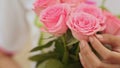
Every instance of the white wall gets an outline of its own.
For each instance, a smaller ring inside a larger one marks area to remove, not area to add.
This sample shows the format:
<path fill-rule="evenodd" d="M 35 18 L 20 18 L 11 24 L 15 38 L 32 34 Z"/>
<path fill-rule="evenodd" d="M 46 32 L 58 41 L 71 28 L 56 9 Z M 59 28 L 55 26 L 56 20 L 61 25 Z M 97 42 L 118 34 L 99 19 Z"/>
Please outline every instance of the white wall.
<path fill-rule="evenodd" d="M 120 16 L 120 0 L 106 0 L 106 4 L 105 5 L 111 12 L 115 14 L 119 14 Z M 96 0 L 99 6 L 101 4 L 102 0 Z"/>

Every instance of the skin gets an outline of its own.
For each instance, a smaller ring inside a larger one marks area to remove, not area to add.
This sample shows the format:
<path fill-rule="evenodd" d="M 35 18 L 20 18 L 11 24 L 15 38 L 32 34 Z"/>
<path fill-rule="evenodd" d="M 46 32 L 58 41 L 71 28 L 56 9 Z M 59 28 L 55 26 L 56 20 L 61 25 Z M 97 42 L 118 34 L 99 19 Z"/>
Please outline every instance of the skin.
<path fill-rule="evenodd" d="M 101 59 L 98 58 L 91 49 L 87 41 L 83 40 L 81 42 L 80 46 L 80 50 L 79 57 L 80 55 L 80 60 L 84 68 L 120 68 L 120 36 L 116 36 L 105 34 L 101 34 L 94 36 L 90 36 L 89 38 L 89 42 L 90 42 L 92 46 L 101 57 Z M 111 46 L 111 50 L 105 47 L 104 44 L 109 44 Z"/>
<path fill-rule="evenodd" d="M 14 61 L 11 56 L 7 56 L 7 55 L 1 52 L 0 53 L 0 68 L 22 68 L 18 65 L 20 64 L 16 64 L 18 63 Z"/>
<path fill-rule="evenodd" d="M 120 36 L 116 36 L 105 34 L 101 34 L 103 35 L 98 35 L 89 37 L 89 40 L 92 45 L 92 46 L 99 54 L 102 58 L 103 59 L 99 59 L 93 52 L 89 46 L 90 45 L 86 42 L 88 41 L 82 40 L 80 46 L 80 50 L 81 50 L 79 54 L 80 55 L 80 59 L 84 68 L 120 68 Z M 0 68 L 21 68 L 12 58 L 12 57 L 6 55 L 0 52 Z M 107 49 L 103 44 L 109 44 L 112 48 L 112 50 Z"/>

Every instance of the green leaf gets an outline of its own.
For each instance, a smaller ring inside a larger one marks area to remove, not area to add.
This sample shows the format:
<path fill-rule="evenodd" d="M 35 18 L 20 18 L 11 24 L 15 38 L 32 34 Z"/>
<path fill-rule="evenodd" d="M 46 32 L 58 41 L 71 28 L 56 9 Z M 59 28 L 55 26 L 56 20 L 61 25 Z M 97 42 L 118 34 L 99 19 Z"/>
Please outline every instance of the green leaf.
<path fill-rule="evenodd" d="M 34 21 L 35 25 L 39 28 L 43 26 L 43 22 L 42 24 L 39 20 L 39 18 L 40 17 L 36 16 Z"/>
<path fill-rule="evenodd" d="M 62 61 L 64 64 L 68 64 L 69 57 L 69 53 L 67 47 L 66 41 L 67 41 L 65 36 L 64 34 L 61 38 L 62 42 L 63 42 L 64 50 L 64 54 L 62 60 Z"/>
<path fill-rule="evenodd" d="M 65 35 L 66 41 L 68 41 L 74 38 L 72 34 L 71 30 L 68 29 Z"/>
<path fill-rule="evenodd" d="M 62 59 L 64 52 L 64 47 L 63 42 L 59 39 L 58 38 L 55 42 L 55 50 L 59 55 L 61 59 Z"/>
<path fill-rule="evenodd" d="M 68 30 L 65 35 L 65 38 L 67 46 L 73 45 L 74 44 L 78 42 L 80 42 L 74 38 L 72 34 L 71 30 Z"/>
<path fill-rule="evenodd" d="M 103 10 L 109 11 L 105 5 L 107 1 L 108 0 L 102 0 L 102 2 L 100 8 Z"/>
<path fill-rule="evenodd" d="M 80 62 L 75 62 L 77 63 L 70 64 L 65 67 L 66 68 L 83 68 Z"/>
<path fill-rule="evenodd" d="M 47 60 L 44 62 L 38 65 L 38 68 L 63 68 L 63 64 L 58 60 L 54 59 L 50 59 L 48 60 Z"/>
<path fill-rule="evenodd" d="M 107 0 L 102 0 L 101 6 L 104 6 Z"/>
<path fill-rule="evenodd" d="M 47 48 L 51 46 L 54 42 L 54 40 L 51 41 L 43 45 L 33 48 L 31 51 L 32 52 L 44 49 L 45 48 Z"/>
<path fill-rule="evenodd" d="M 71 46 L 74 46 L 70 49 L 68 50 L 70 50 L 70 54 L 76 54 L 76 50 L 77 50 L 79 46 L 79 42 L 76 43 Z"/>
<path fill-rule="evenodd" d="M 45 40 L 53 38 L 56 38 L 53 36 L 51 36 L 47 38 L 42 38 Z"/>
<path fill-rule="evenodd" d="M 40 37 L 38 42 L 38 46 L 41 46 L 43 44 L 43 40 L 44 34 L 42 31 L 40 34 Z"/>
<path fill-rule="evenodd" d="M 80 50 L 79 49 L 79 42 L 78 42 L 74 44 L 73 44 L 71 48 L 69 50 L 70 55 L 69 55 L 72 60 L 76 62 L 77 61 L 79 61 L 79 55 L 78 55 Z"/>
<path fill-rule="evenodd" d="M 103 10 L 109 11 L 109 9 L 108 9 L 104 6 L 99 7 Z"/>
<path fill-rule="evenodd" d="M 44 61 L 51 58 L 56 58 L 57 60 L 58 56 L 57 53 L 53 52 L 48 52 L 50 53 L 46 53 L 33 56 L 29 58 L 30 60 L 35 61 L 43 62 Z"/>
<path fill-rule="evenodd" d="M 55 51 L 59 54 L 60 60 L 63 62 L 61 63 L 67 64 L 68 63 L 68 59 L 69 55 L 67 54 L 70 52 L 68 52 L 65 40 L 64 36 L 61 37 L 57 39 L 56 38 L 55 47 Z"/>
<path fill-rule="evenodd" d="M 119 18 L 120 18 L 120 15 L 116 16 Z"/>
<path fill-rule="evenodd" d="M 75 39 L 71 39 L 67 45 L 68 46 L 70 46 L 74 44 L 79 42 L 79 41 Z"/>

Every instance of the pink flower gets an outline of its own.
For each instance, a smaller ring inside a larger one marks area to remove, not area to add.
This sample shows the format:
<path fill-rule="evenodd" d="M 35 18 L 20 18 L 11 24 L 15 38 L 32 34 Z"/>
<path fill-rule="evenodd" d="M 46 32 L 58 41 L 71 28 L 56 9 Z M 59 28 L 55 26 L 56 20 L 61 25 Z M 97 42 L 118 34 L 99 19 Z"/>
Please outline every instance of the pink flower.
<path fill-rule="evenodd" d="M 60 0 L 36 0 L 34 4 L 34 8 L 33 9 L 38 16 L 39 16 L 41 10 L 42 10 L 49 6 L 53 5 L 60 2 L 58 1 Z"/>
<path fill-rule="evenodd" d="M 96 4 L 95 0 L 86 0 L 85 3 L 88 4 L 92 5 L 96 5 Z"/>
<path fill-rule="evenodd" d="M 45 26 L 45 30 L 50 33 L 54 35 L 59 36 L 63 34 L 67 31 L 68 27 L 67 28 L 66 22 L 68 19 L 68 17 L 70 13 L 70 6 L 69 8 L 68 4 L 59 4 L 49 7 L 42 11 L 41 15 L 40 16 L 41 23 L 42 21 Z"/>
<path fill-rule="evenodd" d="M 107 24 L 105 31 L 105 33 L 115 35 L 120 35 L 120 19 L 115 16 L 111 13 L 107 11 L 104 11 L 104 15 L 105 15 L 107 20 L 106 21 L 106 26 Z"/>
<path fill-rule="evenodd" d="M 79 12 L 77 13 L 73 13 L 70 18 L 68 22 L 67 23 L 68 26 L 71 30 L 74 37 L 80 41 L 81 40 L 88 40 L 88 36 L 96 34 L 99 30 L 100 32 L 102 27 L 100 24 L 99 20 L 94 16 L 90 14 L 83 12 Z"/>
<path fill-rule="evenodd" d="M 81 3 L 85 3 L 93 5 L 96 5 L 96 2 L 93 0 L 60 0 L 61 3 L 67 3 L 71 5 L 72 7 L 73 8 L 74 8 L 81 4 Z"/>
<path fill-rule="evenodd" d="M 60 0 L 61 3 L 67 3 L 71 5 L 71 6 L 75 8 L 77 6 L 82 2 L 86 0 Z"/>
<path fill-rule="evenodd" d="M 106 26 L 105 21 L 106 19 L 101 9 L 94 5 L 84 4 L 86 3 L 82 3 L 76 8 L 75 12 L 81 12 L 81 11 L 92 15 L 96 17 L 99 21 L 101 26 L 102 26 L 102 30 L 104 30 Z"/>

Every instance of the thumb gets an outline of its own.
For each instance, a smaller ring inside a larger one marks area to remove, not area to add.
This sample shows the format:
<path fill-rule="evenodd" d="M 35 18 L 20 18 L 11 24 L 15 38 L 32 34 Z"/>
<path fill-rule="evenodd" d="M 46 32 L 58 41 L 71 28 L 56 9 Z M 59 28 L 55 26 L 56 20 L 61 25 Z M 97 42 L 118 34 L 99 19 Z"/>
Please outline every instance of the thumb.
<path fill-rule="evenodd" d="M 97 34 L 96 36 L 99 40 L 100 41 L 105 44 L 109 44 L 113 47 L 117 47 L 120 46 L 120 36 L 115 36 L 108 34 Z"/>

